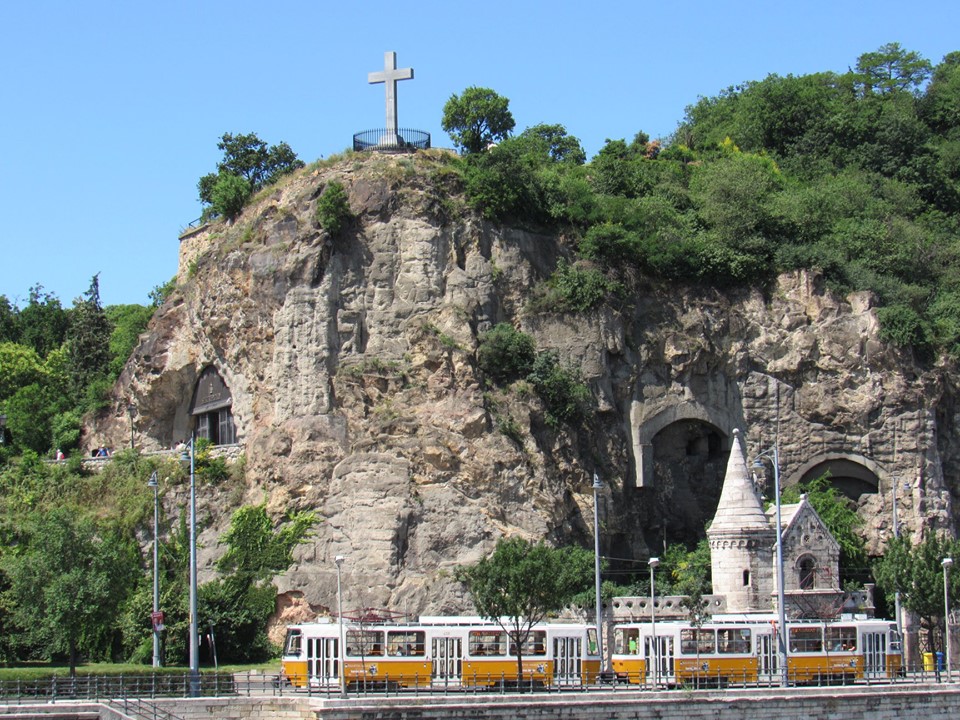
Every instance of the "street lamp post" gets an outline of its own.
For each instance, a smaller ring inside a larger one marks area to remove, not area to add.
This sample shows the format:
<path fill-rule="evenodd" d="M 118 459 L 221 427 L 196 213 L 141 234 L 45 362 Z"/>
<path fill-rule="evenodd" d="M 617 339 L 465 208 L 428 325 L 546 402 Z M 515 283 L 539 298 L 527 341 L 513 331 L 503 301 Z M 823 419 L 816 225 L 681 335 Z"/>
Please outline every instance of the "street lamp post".
<path fill-rule="evenodd" d="M 189 573 L 189 655 L 191 696 L 198 696 L 200 691 L 199 664 L 199 644 L 197 606 L 197 545 L 196 510 L 195 453 L 195 439 L 192 435 L 189 446 L 190 476 L 189 542 L 190 548 Z"/>
<path fill-rule="evenodd" d="M 893 478 L 892 485 L 892 512 L 893 534 L 895 539 L 900 538 L 898 516 L 897 493 L 900 478 Z M 902 655 L 904 651 L 903 624 L 902 619 L 901 594 L 899 588 L 895 592 L 895 617 L 899 641 Z"/>
<path fill-rule="evenodd" d="M 787 662 L 787 635 L 785 605 L 783 553 L 781 513 L 781 500 L 779 458 L 778 449 L 776 443 L 772 449 L 759 454 L 754 461 L 754 467 L 763 467 L 760 458 L 765 457 L 771 457 L 773 462 L 774 478 L 776 548 L 776 569 L 778 616 L 777 640 L 778 650 L 778 661 L 781 679 L 781 685 L 785 687 L 789 684 L 789 678 Z"/>
<path fill-rule="evenodd" d="M 339 661 L 339 680 L 341 697 L 346 697 L 346 683 L 344 662 L 345 652 L 345 646 L 342 600 L 341 568 L 345 556 L 337 555 L 334 560 L 337 570 L 337 600 L 339 631 L 339 649 L 338 653 Z"/>
<path fill-rule="evenodd" d="M 152 487 L 154 492 L 154 527 L 153 550 L 153 612 L 151 618 L 151 622 L 153 630 L 153 668 L 161 668 L 160 651 L 160 631 L 158 627 L 159 609 L 159 579 L 158 556 L 158 529 L 159 521 L 158 480 L 157 472 L 153 470 L 148 483 L 148 487 Z"/>
<path fill-rule="evenodd" d="M 953 564 L 953 558 L 947 557 L 942 560 L 941 564 L 943 569 L 944 587 L 944 624 L 945 646 L 946 653 L 945 662 L 946 675 L 948 684 L 951 680 L 951 641 L 949 627 L 949 614 L 950 610 L 949 593 L 949 571 Z"/>
<path fill-rule="evenodd" d="M 598 653 L 601 659 L 601 680 L 606 668 L 606 661 L 604 650 L 602 627 L 601 569 L 600 549 L 599 514 L 598 508 L 599 504 L 599 493 L 602 489 L 602 485 L 596 472 L 593 477 L 594 512 L 595 578 L 595 611 Z"/>
<path fill-rule="evenodd" d="M 656 687 L 658 683 L 658 642 L 656 633 L 655 590 L 655 568 L 659 566 L 659 558 L 655 557 L 650 557 L 648 563 L 650 574 L 650 599 L 651 621 L 650 659 L 652 666 L 652 677 L 653 687 Z"/>

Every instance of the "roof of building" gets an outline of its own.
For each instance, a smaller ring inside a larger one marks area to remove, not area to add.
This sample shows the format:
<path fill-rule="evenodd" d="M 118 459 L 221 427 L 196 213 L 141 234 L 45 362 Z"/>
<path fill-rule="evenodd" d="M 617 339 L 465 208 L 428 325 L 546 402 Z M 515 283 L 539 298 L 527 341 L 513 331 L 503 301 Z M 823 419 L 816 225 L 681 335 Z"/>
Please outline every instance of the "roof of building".
<path fill-rule="evenodd" d="M 747 469 L 738 429 L 733 429 L 733 439 L 722 490 L 715 516 L 707 534 L 754 532 L 760 531 L 773 532 L 773 528 L 764 511 L 751 475 Z"/>

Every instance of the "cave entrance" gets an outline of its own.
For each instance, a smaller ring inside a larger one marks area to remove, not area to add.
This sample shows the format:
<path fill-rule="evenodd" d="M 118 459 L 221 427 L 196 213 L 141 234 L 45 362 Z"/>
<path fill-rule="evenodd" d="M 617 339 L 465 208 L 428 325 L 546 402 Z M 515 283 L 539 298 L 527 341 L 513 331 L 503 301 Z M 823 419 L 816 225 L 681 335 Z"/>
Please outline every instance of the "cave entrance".
<path fill-rule="evenodd" d="M 652 439 L 654 484 L 656 505 L 650 526 L 653 536 L 649 538 L 651 546 L 658 548 L 674 543 L 682 543 L 688 546 L 705 537 L 705 525 L 715 514 L 722 489 L 729 452 L 728 436 L 711 423 L 696 419 L 684 419 L 671 423 L 658 432 Z"/>
<path fill-rule="evenodd" d="M 806 483 L 829 473 L 829 482 L 840 493 L 859 506 L 863 495 L 877 494 L 878 490 L 879 480 L 875 472 L 866 466 L 854 460 L 846 458 L 833 458 L 823 460 L 805 469 L 797 481 L 802 488 Z"/>

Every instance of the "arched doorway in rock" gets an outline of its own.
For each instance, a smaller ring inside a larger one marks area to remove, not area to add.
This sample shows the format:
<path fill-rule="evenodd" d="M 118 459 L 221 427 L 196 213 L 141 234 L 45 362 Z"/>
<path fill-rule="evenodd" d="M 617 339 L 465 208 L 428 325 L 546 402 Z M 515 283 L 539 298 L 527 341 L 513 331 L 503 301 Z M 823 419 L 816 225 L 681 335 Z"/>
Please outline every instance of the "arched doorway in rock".
<path fill-rule="evenodd" d="M 232 444 L 236 442 L 236 431 L 232 411 L 232 398 L 229 388 L 213 365 L 205 367 L 196 382 L 190 408 L 191 419 L 194 433 L 197 438 L 205 438 L 215 445 Z"/>
<path fill-rule="evenodd" d="M 705 525 L 715 514 L 722 488 L 729 451 L 728 435 L 710 423 L 697 419 L 682 419 L 671 423 L 659 431 L 652 439 L 654 484 L 656 508 L 650 529 L 656 536 L 648 539 L 657 549 L 672 543 L 682 543 L 689 546 L 693 541 L 705 537 Z"/>
<path fill-rule="evenodd" d="M 828 473 L 830 484 L 856 505 L 862 504 L 863 496 L 878 493 L 880 469 L 869 459 L 860 456 L 836 454 L 816 457 L 806 464 L 788 480 L 787 485 L 799 483 L 801 488 L 809 482 Z"/>

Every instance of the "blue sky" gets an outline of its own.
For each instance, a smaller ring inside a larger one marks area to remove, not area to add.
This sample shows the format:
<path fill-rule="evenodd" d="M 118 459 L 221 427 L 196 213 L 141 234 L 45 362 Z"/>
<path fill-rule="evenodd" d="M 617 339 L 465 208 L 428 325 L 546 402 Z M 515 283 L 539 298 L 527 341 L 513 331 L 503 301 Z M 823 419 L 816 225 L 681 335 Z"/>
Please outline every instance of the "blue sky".
<path fill-rule="evenodd" d="M 397 51 L 399 67 L 414 67 L 415 79 L 398 84 L 399 124 L 431 132 L 435 147 L 452 144 L 439 127 L 444 102 L 470 85 L 489 87 L 508 98 L 519 130 L 541 122 L 564 124 L 592 157 L 608 138 L 631 138 L 640 129 L 655 137 L 670 135 L 690 103 L 738 83 L 768 76 L 847 70 L 859 55 L 895 41 L 936 63 L 960 46 L 960 1 L 934 0 L 924 3 L 799 0 L 793 3 L 749 0 L 674 3 L 582 1 L 465 3 L 457 0 L 408 2 L 246 1 L 10 2 L 0 5 L 0 139 L 0 293 L 22 305 L 31 286 L 39 283 L 69 306 L 99 272 L 103 304 L 146 303 L 149 291 L 176 274 L 179 230 L 201 215 L 195 182 L 221 159 L 215 143 L 224 132 L 254 132 L 271 145 L 285 140 L 306 163 L 345 150 L 355 132 L 384 126 L 384 86 L 367 84 L 367 73 L 382 69 L 384 51 Z"/>

